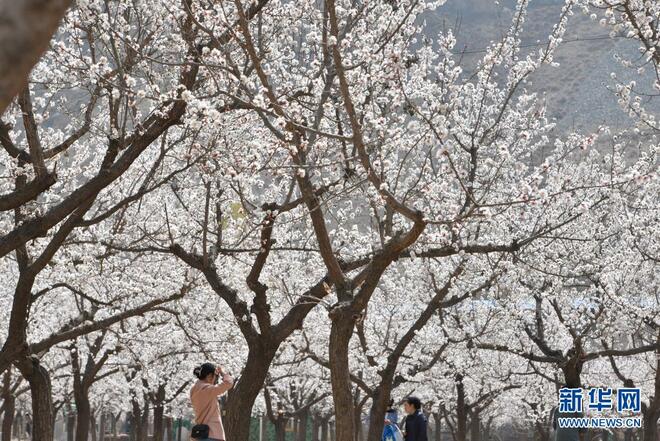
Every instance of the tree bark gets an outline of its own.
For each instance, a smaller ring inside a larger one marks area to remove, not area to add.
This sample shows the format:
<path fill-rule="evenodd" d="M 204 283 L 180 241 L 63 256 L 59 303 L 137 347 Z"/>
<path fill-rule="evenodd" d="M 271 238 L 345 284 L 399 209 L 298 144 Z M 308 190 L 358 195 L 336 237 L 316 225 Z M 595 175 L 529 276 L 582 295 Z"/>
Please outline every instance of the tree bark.
<path fill-rule="evenodd" d="M 654 395 L 649 399 L 649 403 L 645 410 L 643 417 L 643 441 L 658 441 L 658 428 L 657 426 L 660 415 L 660 348 L 656 352 L 656 363 L 654 389 Z M 660 343 L 660 331 L 658 331 L 657 343 Z"/>
<path fill-rule="evenodd" d="M 2 415 L 2 441 L 11 441 L 11 430 L 14 424 L 14 415 L 16 411 L 16 399 L 11 392 L 10 385 L 11 387 L 10 381 L 11 375 L 9 370 L 5 374 L 5 379 L 3 389 L 3 397 L 5 409 Z"/>
<path fill-rule="evenodd" d="M 435 441 L 442 441 L 442 417 L 440 413 L 436 411 L 433 415 L 435 426 L 435 430 L 434 437 Z"/>
<path fill-rule="evenodd" d="M 98 441 L 105 441 L 106 421 L 107 416 L 106 412 L 102 411 L 101 412 L 99 426 L 99 430 Z"/>
<path fill-rule="evenodd" d="M 147 433 L 148 409 L 148 405 L 145 404 L 144 410 L 142 409 L 138 400 L 134 398 L 132 399 L 131 426 L 131 439 L 134 441 L 146 441 L 147 437 Z"/>
<path fill-rule="evenodd" d="M 478 412 L 472 412 L 470 422 L 470 441 L 481 441 L 481 423 L 480 416 Z"/>
<path fill-rule="evenodd" d="M 165 438 L 163 438 L 167 441 L 173 441 L 173 418 L 171 417 L 166 417 L 165 424 Z"/>
<path fill-rule="evenodd" d="M 286 441 L 286 430 L 287 418 L 285 417 L 280 416 L 276 421 L 275 426 L 276 437 L 276 441 Z"/>
<path fill-rule="evenodd" d="M 319 438 L 319 422 L 320 422 L 318 417 L 314 415 L 313 417 L 312 415 L 312 432 L 311 441 L 320 441 Z"/>
<path fill-rule="evenodd" d="M 355 441 L 356 425 L 354 414 L 354 406 L 352 398 L 349 359 L 349 343 L 353 333 L 354 321 L 351 309 L 339 306 L 336 311 L 331 312 L 332 321 L 329 345 L 331 380 L 334 408 L 338 410 L 335 416 L 335 432 L 337 441 Z"/>
<path fill-rule="evenodd" d="M 97 434 L 97 429 L 96 415 L 95 417 L 93 410 L 90 415 L 90 419 L 89 421 L 91 436 L 92 441 L 98 441 Z"/>
<path fill-rule="evenodd" d="M 75 429 L 76 425 L 75 420 L 75 416 L 72 409 L 68 406 L 69 407 L 66 416 L 66 427 L 67 441 L 74 441 L 75 437 Z"/>
<path fill-rule="evenodd" d="M 223 421 L 227 439 L 234 441 L 249 441 L 250 425 L 253 405 L 265 383 L 269 368 L 275 355 L 278 345 L 269 345 L 250 343 L 247 361 L 239 379 L 233 388 L 228 392 Z"/>
<path fill-rule="evenodd" d="M 582 363 L 576 356 L 571 357 L 562 368 L 564 375 L 566 387 L 573 388 L 581 388 L 581 377 Z"/>
<path fill-rule="evenodd" d="M 457 403 L 456 416 L 457 416 L 456 423 L 456 441 L 466 441 L 467 423 L 467 415 L 468 411 L 465 399 L 465 395 L 464 386 L 462 381 L 463 377 L 461 374 L 457 374 L 456 377 Z"/>
<path fill-rule="evenodd" d="M 0 39 L 1 43 L 0 48 L 0 116 L 18 92 L 25 87 L 29 73 L 47 48 L 50 41 L 72 0 L 0 0 Z"/>
<path fill-rule="evenodd" d="M 372 398 L 372 403 L 370 411 L 367 441 L 380 441 L 382 438 L 385 415 L 390 396 L 391 396 L 393 381 L 393 369 L 389 369 L 382 373 L 383 376 L 379 386 L 374 391 Z"/>
<path fill-rule="evenodd" d="M 328 420 L 324 418 L 321 422 L 321 441 L 329 441 L 329 427 Z"/>
<path fill-rule="evenodd" d="M 17 437 L 18 438 L 20 438 L 22 433 L 21 431 L 21 427 L 23 419 L 22 417 L 22 413 L 19 411 L 16 415 L 14 419 L 13 435 Z"/>
<path fill-rule="evenodd" d="M 153 424 L 153 441 L 164 441 L 164 409 L 162 403 L 158 403 L 160 404 L 155 405 L 154 409 Z"/>
<path fill-rule="evenodd" d="M 54 441 L 54 424 L 55 418 L 52 400 L 51 385 L 49 374 L 36 357 L 26 357 L 18 361 L 17 365 L 23 376 L 28 381 L 30 388 L 32 404 L 32 420 L 33 418 L 32 430 L 35 441 Z"/>
<path fill-rule="evenodd" d="M 75 441 L 88 441 L 90 430 L 90 423 L 92 418 L 90 402 L 89 401 L 89 390 L 81 384 L 75 385 L 80 382 L 74 380 L 74 400 L 76 407 L 76 418 L 75 437 Z"/>
<path fill-rule="evenodd" d="M 307 428 L 309 417 L 309 410 L 306 410 L 300 414 L 299 419 L 299 425 L 297 435 L 297 441 L 306 441 L 307 437 Z"/>

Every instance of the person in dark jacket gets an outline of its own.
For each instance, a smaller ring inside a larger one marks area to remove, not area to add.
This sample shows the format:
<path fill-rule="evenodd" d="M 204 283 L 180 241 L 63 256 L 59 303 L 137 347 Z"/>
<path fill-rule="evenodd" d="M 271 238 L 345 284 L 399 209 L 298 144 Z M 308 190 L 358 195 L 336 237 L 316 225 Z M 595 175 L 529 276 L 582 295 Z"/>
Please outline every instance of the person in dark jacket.
<path fill-rule="evenodd" d="M 404 402 L 404 410 L 406 414 L 404 425 L 404 437 L 405 441 L 428 441 L 427 434 L 427 419 L 421 410 L 422 406 L 420 399 L 414 396 L 408 396 Z"/>

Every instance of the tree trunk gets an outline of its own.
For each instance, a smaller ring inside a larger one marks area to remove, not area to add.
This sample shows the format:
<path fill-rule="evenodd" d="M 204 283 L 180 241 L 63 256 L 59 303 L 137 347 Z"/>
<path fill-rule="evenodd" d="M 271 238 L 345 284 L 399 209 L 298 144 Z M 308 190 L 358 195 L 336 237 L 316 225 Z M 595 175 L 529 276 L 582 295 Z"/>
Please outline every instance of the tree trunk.
<path fill-rule="evenodd" d="M 362 421 L 361 416 L 361 408 L 359 404 L 354 406 L 354 412 L 355 430 L 354 439 L 360 441 L 364 441 L 364 433 Z M 358 396 L 355 402 L 357 402 L 359 398 L 359 393 Z"/>
<path fill-rule="evenodd" d="M 2 437 L 0 441 L 11 441 L 12 437 L 12 429 L 15 412 L 15 397 L 12 393 L 11 388 L 11 369 L 9 369 L 4 373 L 3 386 L 1 397 L 4 403 L 4 408 L 2 424 L 0 429 L 2 433 Z"/>
<path fill-rule="evenodd" d="M 182 419 L 180 416 L 178 419 L 177 435 L 177 441 L 182 441 Z"/>
<path fill-rule="evenodd" d="M 91 412 L 90 423 L 90 428 L 92 441 L 98 441 L 97 434 L 97 429 L 96 416 L 95 416 L 93 411 Z"/>
<path fill-rule="evenodd" d="M 327 419 L 323 419 L 321 423 L 321 441 L 329 441 L 329 424 Z"/>
<path fill-rule="evenodd" d="M 12 429 L 13 424 L 14 420 L 15 410 L 15 397 L 10 393 L 4 397 L 4 405 L 5 407 L 3 415 L 2 426 L 2 437 L 1 441 L 11 441 Z"/>
<path fill-rule="evenodd" d="M 309 417 L 309 409 L 300 414 L 299 425 L 297 435 L 297 441 L 307 441 L 307 428 Z"/>
<path fill-rule="evenodd" d="M 148 417 L 148 408 L 146 405 L 144 413 L 138 401 L 134 398 L 132 401 L 131 424 L 131 441 L 146 441 L 146 429 L 147 427 L 145 423 Z"/>
<path fill-rule="evenodd" d="M 32 404 L 32 413 L 33 417 L 32 432 L 35 436 L 35 441 L 54 441 L 54 423 L 55 419 L 52 398 L 50 378 L 48 373 L 44 367 L 40 365 L 39 360 L 35 357 L 26 357 L 19 360 L 17 365 L 23 376 L 28 380 L 30 388 Z"/>
<path fill-rule="evenodd" d="M 91 408 L 89 400 L 89 391 L 85 386 L 81 385 L 76 386 L 77 381 L 74 381 L 74 400 L 76 407 L 76 418 L 75 437 L 75 441 L 88 441 L 89 437 L 91 417 L 92 419 Z"/>
<path fill-rule="evenodd" d="M 66 425 L 67 441 L 74 441 L 75 433 L 75 426 L 76 428 L 75 420 L 76 418 L 74 413 L 70 406 L 68 406 L 68 410 L 66 416 Z"/>
<path fill-rule="evenodd" d="M 624 441 L 632 441 L 633 439 L 633 433 L 632 429 L 625 429 L 624 434 Z"/>
<path fill-rule="evenodd" d="M 657 399 L 651 401 L 651 405 L 643 415 L 643 441 L 658 441 L 658 426 L 657 428 L 659 413 L 660 415 L 660 409 L 655 408 L 653 401 L 657 401 Z M 660 375 L 660 373 L 656 373 L 656 375 Z"/>
<path fill-rule="evenodd" d="M 276 344 L 266 348 L 262 345 L 251 344 L 249 349 L 247 361 L 239 379 L 235 385 L 228 393 L 225 408 L 226 413 L 223 417 L 223 423 L 226 434 L 226 439 L 234 441 L 249 441 L 250 427 L 252 411 L 253 406 L 265 382 L 271 364 L 277 349 Z"/>
<path fill-rule="evenodd" d="M 164 409 L 162 403 L 158 403 L 154 408 L 153 425 L 153 441 L 164 441 Z"/>
<path fill-rule="evenodd" d="M 320 441 L 319 438 L 319 418 L 313 415 L 312 420 L 312 432 L 311 441 Z"/>
<path fill-rule="evenodd" d="M 101 412 L 99 426 L 99 430 L 98 441 L 105 441 L 106 422 L 106 418 L 107 418 L 106 412 L 102 411 Z"/>
<path fill-rule="evenodd" d="M 369 415 L 369 426 L 368 430 L 367 441 L 380 441 L 382 438 L 385 415 L 392 389 L 394 378 L 394 369 L 383 371 L 383 376 L 379 386 L 375 388 L 372 398 L 372 403 Z"/>
<path fill-rule="evenodd" d="M 22 416 L 22 412 L 21 414 L 20 410 L 14 419 L 13 435 L 18 438 L 20 438 L 22 431 L 21 433 L 22 420 L 23 422 Z"/>
<path fill-rule="evenodd" d="M 562 368 L 564 375 L 566 387 L 571 388 L 581 388 L 581 375 L 582 363 L 574 357 L 574 358 L 568 361 Z"/>
<path fill-rule="evenodd" d="M 334 407 L 337 411 L 335 417 L 335 432 L 337 441 L 354 441 L 356 430 L 350 373 L 349 358 L 349 343 L 353 333 L 354 321 L 351 309 L 344 308 L 333 312 L 329 346 L 330 360 L 331 382 Z"/>
<path fill-rule="evenodd" d="M 168 416 L 165 421 L 165 440 L 168 441 L 173 441 L 173 418 Z"/>
<path fill-rule="evenodd" d="M 138 433 L 138 441 L 147 441 L 148 437 L 149 427 L 149 408 L 148 401 L 145 399 L 144 407 L 142 413 L 142 417 L 140 420 L 140 429 Z"/>
<path fill-rule="evenodd" d="M 276 441 L 286 441 L 286 431 L 285 431 L 287 419 L 283 417 L 279 417 L 276 421 L 275 426 L 276 437 Z"/>
<path fill-rule="evenodd" d="M 435 441 L 442 441 L 442 432 L 441 434 L 442 426 L 442 418 L 441 413 L 437 412 L 433 414 L 433 415 L 435 426 L 435 435 L 434 437 Z"/>
<path fill-rule="evenodd" d="M 546 424 L 540 423 L 536 423 L 538 436 L 539 441 L 550 441 L 550 426 Z"/>
<path fill-rule="evenodd" d="M 660 415 L 660 349 L 656 349 L 656 363 L 654 387 L 654 394 L 650 399 L 643 416 L 643 441 L 658 441 L 658 428 L 657 426 Z M 657 341 L 660 345 L 660 329 L 658 332 Z"/>
<path fill-rule="evenodd" d="M 473 412 L 471 416 L 470 427 L 470 441 L 481 441 L 481 436 L 480 438 L 481 432 L 481 428 L 480 417 L 478 412 Z"/>
<path fill-rule="evenodd" d="M 456 441 L 466 441 L 467 423 L 467 408 L 465 400 L 465 395 L 464 386 L 462 382 L 463 376 L 457 373 L 456 378 L 457 401 L 456 416 L 457 416 L 456 423 Z"/>

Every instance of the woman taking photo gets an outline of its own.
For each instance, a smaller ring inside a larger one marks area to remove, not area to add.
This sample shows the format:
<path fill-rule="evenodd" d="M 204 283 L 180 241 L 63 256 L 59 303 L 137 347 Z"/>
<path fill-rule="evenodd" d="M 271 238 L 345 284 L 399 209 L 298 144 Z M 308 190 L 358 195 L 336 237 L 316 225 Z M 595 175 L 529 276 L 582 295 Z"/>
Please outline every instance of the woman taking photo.
<path fill-rule="evenodd" d="M 194 375 L 199 379 L 193 386 L 190 392 L 190 397 L 195 416 L 196 425 L 192 429 L 192 437 L 197 440 L 224 441 L 225 437 L 218 398 L 233 386 L 233 379 L 220 368 L 211 363 L 205 363 L 194 369 Z M 221 383 L 217 385 L 219 378 L 223 379 Z"/>

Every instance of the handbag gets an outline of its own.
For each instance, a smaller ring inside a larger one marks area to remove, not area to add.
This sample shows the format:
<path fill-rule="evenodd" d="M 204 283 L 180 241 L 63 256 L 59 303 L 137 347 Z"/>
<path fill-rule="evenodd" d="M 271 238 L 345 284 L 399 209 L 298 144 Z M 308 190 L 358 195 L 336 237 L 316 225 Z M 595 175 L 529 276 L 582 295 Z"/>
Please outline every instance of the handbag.
<path fill-rule="evenodd" d="M 203 440 L 208 438 L 210 429 L 208 425 L 204 424 L 198 424 L 194 426 L 193 425 L 191 432 L 191 437 L 194 439 Z"/>

